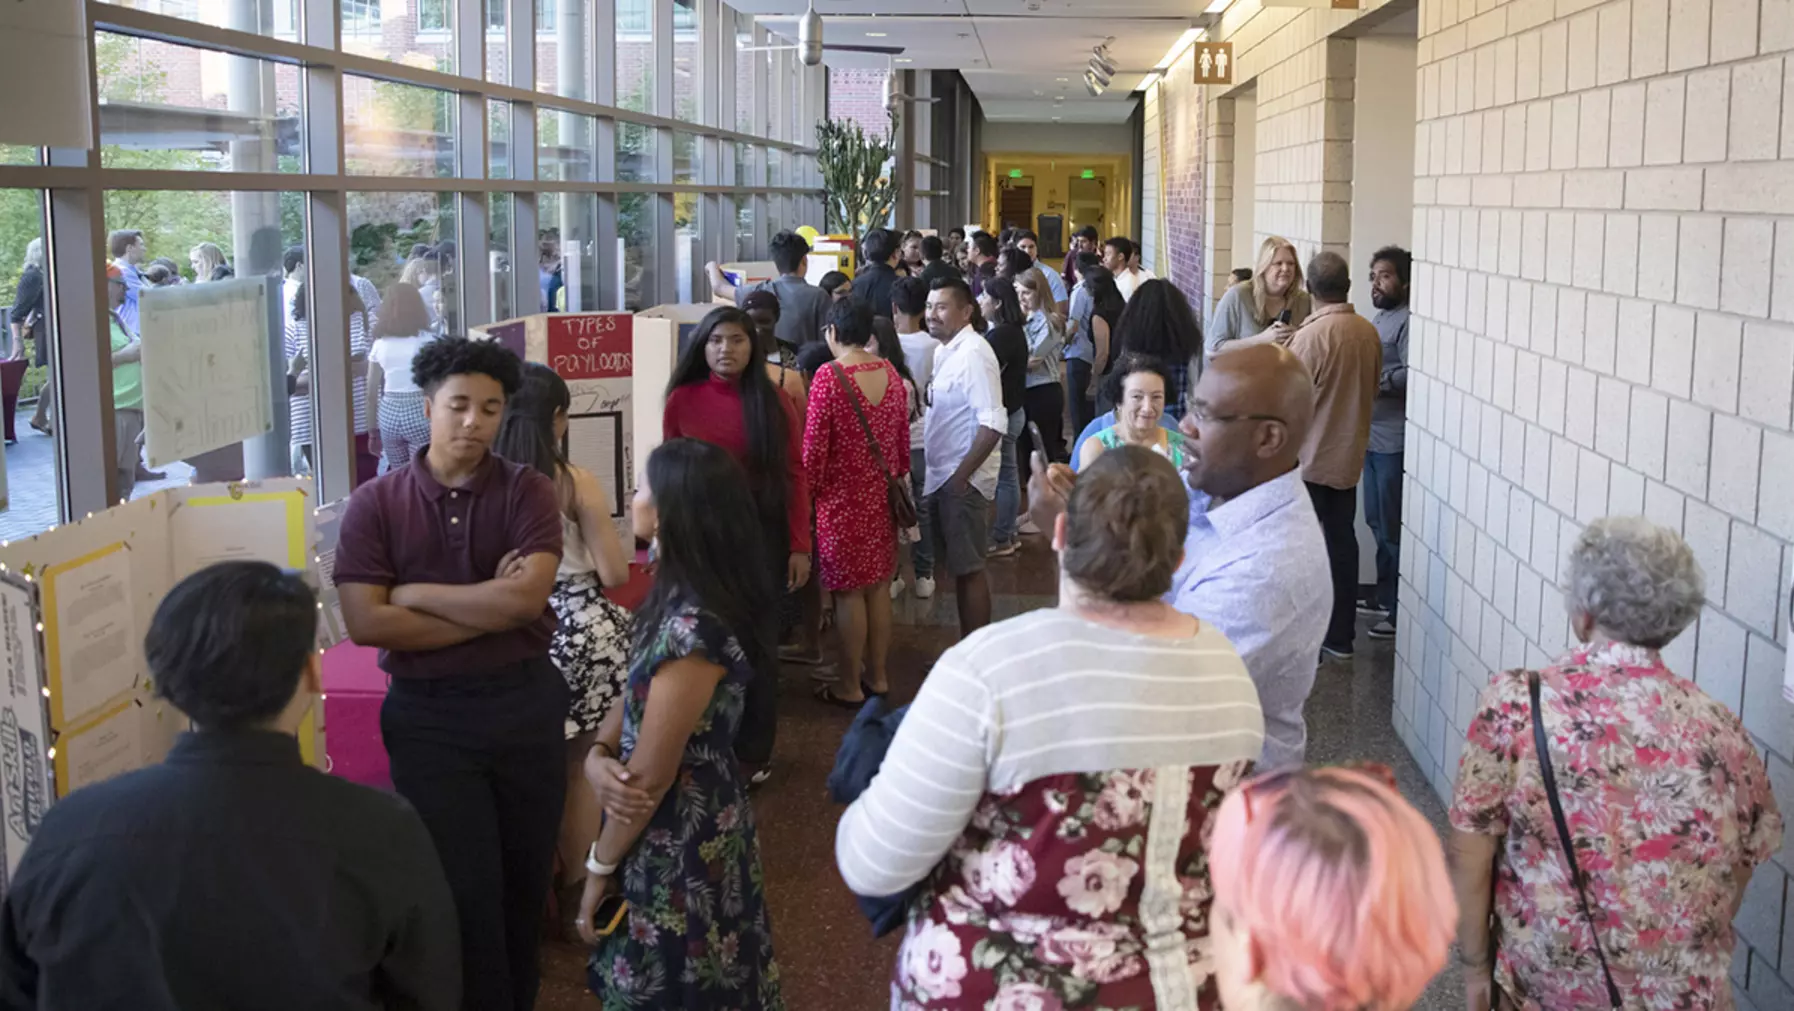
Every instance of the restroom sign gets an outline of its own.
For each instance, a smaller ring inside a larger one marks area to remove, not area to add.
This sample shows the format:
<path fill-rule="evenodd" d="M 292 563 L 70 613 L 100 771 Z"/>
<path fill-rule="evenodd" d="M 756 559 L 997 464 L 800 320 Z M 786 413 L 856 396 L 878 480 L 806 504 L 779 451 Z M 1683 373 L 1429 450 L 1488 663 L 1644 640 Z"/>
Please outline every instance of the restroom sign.
<path fill-rule="evenodd" d="M 1231 42 L 1201 42 L 1195 48 L 1194 60 L 1195 70 L 1194 84 L 1202 85 L 1207 84 L 1224 85 L 1231 84 L 1233 80 L 1234 61 Z"/>

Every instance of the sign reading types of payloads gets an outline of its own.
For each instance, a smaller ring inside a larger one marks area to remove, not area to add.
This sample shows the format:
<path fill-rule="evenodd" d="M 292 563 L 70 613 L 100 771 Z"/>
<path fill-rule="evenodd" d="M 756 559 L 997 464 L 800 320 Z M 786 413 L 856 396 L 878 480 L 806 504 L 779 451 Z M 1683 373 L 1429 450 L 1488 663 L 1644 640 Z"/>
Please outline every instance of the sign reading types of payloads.
<path fill-rule="evenodd" d="M 1224 85 L 1232 83 L 1234 66 L 1232 42 L 1203 42 L 1197 43 L 1193 53 L 1194 83 L 1199 85 L 1212 84 Z"/>
<path fill-rule="evenodd" d="M 551 315 L 547 317 L 547 365 L 568 382 L 577 380 L 625 378 L 632 375 L 634 316 L 626 313 Z"/>
<path fill-rule="evenodd" d="M 273 430 L 272 372 L 267 285 L 263 278 L 248 278 L 143 291 L 140 310 L 145 437 L 149 466 L 158 467 L 260 436 Z"/>

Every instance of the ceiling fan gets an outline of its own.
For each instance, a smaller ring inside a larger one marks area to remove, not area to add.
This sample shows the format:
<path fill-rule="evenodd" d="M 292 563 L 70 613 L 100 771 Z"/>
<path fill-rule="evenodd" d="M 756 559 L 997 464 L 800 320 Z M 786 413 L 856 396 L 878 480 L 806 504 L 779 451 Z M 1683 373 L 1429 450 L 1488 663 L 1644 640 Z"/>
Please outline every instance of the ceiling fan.
<path fill-rule="evenodd" d="M 795 45 L 755 46 L 740 48 L 740 52 L 771 51 L 798 51 L 802 65 L 814 67 L 822 63 L 824 51 L 855 52 L 879 54 L 890 56 L 904 53 L 904 47 L 838 44 L 824 44 L 823 19 L 815 10 L 812 0 L 806 11 L 797 21 L 797 41 Z"/>

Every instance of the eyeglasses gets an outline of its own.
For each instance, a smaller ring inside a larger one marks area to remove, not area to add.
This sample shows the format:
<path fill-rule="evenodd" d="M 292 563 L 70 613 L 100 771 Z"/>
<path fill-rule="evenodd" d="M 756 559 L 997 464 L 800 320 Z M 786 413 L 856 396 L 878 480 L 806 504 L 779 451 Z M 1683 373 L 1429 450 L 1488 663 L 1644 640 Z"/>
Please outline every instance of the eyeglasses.
<path fill-rule="evenodd" d="M 1256 414 L 1216 415 L 1210 413 L 1205 406 L 1189 405 L 1186 414 L 1199 424 L 1222 424 L 1245 420 L 1276 422 L 1287 426 L 1288 422 L 1283 418 L 1271 415 Z"/>

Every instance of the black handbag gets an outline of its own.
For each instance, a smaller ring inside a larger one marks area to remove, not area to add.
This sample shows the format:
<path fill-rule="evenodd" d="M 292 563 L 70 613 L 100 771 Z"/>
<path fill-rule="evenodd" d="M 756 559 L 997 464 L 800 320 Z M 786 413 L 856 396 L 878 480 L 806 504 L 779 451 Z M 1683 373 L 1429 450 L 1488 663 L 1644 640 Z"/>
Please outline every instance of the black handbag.
<path fill-rule="evenodd" d="M 1623 1006 L 1619 991 L 1611 974 L 1586 892 L 1584 879 L 1575 853 L 1574 842 L 1562 807 L 1548 750 L 1548 739 L 1543 723 L 1539 674 L 1535 671 L 1528 674 L 1535 751 L 1541 767 L 1542 779 L 1560 843 L 1568 863 L 1571 879 L 1576 889 L 1581 910 L 1588 923 L 1612 1008 L 1620 1010 Z"/>
<path fill-rule="evenodd" d="M 867 418 L 854 385 L 838 362 L 831 362 L 830 366 L 853 408 L 874 458 L 885 478 L 888 511 L 897 529 L 901 531 L 917 525 L 918 520 L 917 508 L 909 482 L 894 475 L 884 456 Z"/>

